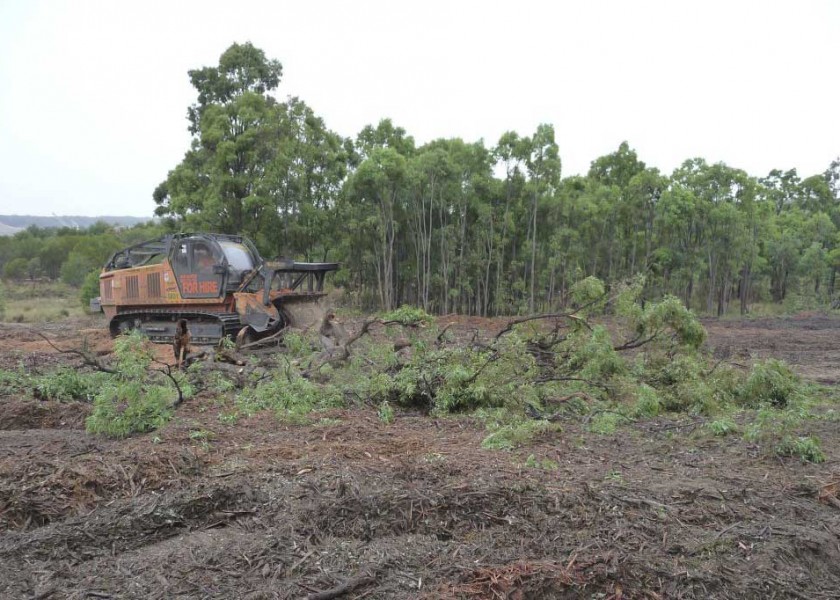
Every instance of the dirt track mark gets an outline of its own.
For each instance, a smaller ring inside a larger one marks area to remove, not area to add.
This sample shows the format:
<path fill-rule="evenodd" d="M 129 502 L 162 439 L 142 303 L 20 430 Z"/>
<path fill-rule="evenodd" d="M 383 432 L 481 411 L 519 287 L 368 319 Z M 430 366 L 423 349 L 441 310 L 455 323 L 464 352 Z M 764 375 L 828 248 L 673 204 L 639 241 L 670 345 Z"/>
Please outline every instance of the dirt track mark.
<path fill-rule="evenodd" d="M 90 403 L 74 402 L 64 402 L 33 400 L 14 400 L 10 399 L 3 402 L 3 407 L 0 413 L 0 430 L 63 429 L 83 430 L 85 426 L 85 418 L 92 412 Z"/>
<path fill-rule="evenodd" d="M 253 490 L 229 486 L 220 486 L 213 488 L 192 490 L 178 493 L 171 497 L 148 495 L 142 501 L 134 500 L 120 501 L 82 516 L 51 524 L 32 532 L 6 534 L 0 541 L 0 557 L 7 561 L 20 560 L 47 560 L 73 558 L 77 564 L 94 557 L 118 553 L 159 542 L 190 528 L 222 523 L 238 515 L 241 508 L 249 512 L 260 498 Z"/>

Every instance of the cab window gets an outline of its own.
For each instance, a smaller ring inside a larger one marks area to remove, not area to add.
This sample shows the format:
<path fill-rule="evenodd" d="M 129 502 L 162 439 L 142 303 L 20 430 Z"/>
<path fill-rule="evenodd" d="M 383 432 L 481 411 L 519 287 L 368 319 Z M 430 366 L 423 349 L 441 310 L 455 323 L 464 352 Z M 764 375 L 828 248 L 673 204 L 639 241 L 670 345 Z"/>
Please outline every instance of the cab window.
<path fill-rule="evenodd" d="M 221 296 L 224 287 L 224 274 L 215 272 L 214 266 L 223 263 L 223 257 L 217 246 L 206 240 L 198 239 L 186 239 L 179 241 L 172 251 L 171 260 L 177 283 L 182 297 L 187 298 L 213 298 Z"/>

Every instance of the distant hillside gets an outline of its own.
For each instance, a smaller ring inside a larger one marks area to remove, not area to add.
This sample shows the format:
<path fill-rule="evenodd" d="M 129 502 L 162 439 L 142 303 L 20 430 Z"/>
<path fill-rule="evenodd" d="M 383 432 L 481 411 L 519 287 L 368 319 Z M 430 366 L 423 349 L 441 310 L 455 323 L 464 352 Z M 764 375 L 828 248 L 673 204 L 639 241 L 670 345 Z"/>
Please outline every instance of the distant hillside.
<path fill-rule="evenodd" d="M 10 236 L 22 230 L 22 228 L 14 227 L 5 224 L 0 221 L 0 236 Z"/>
<path fill-rule="evenodd" d="M 36 225 L 43 228 L 60 227 L 86 228 L 100 221 L 115 225 L 129 226 L 153 220 L 149 218 L 126 216 L 98 216 L 94 217 L 82 216 L 40 216 L 18 215 L 0 215 L 0 235 L 11 235 L 31 225 Z"/>

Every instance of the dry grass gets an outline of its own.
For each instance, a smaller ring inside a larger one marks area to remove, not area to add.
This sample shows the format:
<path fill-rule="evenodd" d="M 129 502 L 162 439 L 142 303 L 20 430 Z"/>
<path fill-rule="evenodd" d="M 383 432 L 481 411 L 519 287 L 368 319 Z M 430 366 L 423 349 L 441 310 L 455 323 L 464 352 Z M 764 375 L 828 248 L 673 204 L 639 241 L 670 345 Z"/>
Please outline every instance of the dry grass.
<path fill-rule="evenodd" d="M 6 281 L 4 285 L 5 295 L 5 311 L 2 319 L 7 322 L 32 323 L 38 323 L 58 321 L 70 317 L 79 317 L 85 313 L 80 303 L 78 289 L 60 282 L 30 281 L 19 283 Z"/>

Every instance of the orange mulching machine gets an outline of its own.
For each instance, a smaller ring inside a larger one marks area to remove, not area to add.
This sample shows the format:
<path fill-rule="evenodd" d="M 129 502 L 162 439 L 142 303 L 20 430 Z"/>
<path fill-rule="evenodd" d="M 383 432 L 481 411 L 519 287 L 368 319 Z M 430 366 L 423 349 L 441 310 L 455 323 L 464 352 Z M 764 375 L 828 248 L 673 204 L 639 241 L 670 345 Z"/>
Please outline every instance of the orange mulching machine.
<path fill-rule="evenodd" d="M 155 342 L 170 343 L 175 339 L 178 324 L 186 320 L 193 344 L 215 344 L 225 337 L 235 338 L 239 346 L 279 334 L 288 326 L 306 328 L 318 321 L 324 314 L 319 301 L 326 295 L 323 290 L 326 273 L 337 270 L 338 263 L 309 263 L 290 260 L 264 261 L 250 240 L 242 236 L 202 233 L 180 233 L 137 244 L 116 252 L 108 261 L 100 276 L 100 306 L 109 319 L 110 332 L 114 336 L 137 328 Z"/>

